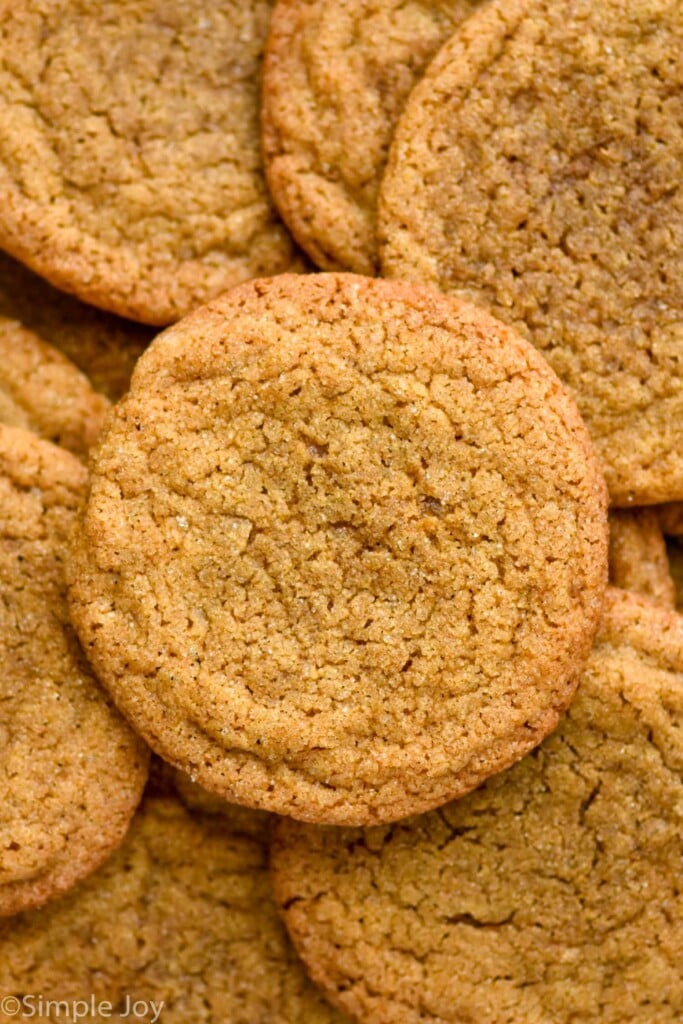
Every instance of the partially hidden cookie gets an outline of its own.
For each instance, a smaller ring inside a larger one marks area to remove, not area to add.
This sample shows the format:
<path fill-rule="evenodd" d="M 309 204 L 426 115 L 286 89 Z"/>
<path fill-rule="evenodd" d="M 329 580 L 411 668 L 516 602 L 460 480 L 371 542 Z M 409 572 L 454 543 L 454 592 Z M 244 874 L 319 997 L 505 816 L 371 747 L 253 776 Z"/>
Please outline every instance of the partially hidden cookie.
<path fill-rule="evenodd" d="M 127 389 L 135 363 L 153 336 L 153 332 L 149 327 L 105 313 L 58 290 L 4 253 L 0 252 L 0 316 L 17 321 L 65 354 L 90 380 L 94 389 L 115 402 Z"/>
<path fill-rule="evenodd" d="M 82 1005 L 80 1021 L 95 1024 L 103 1019 L 156 1021 L 172 1024 L 348 1024 L 346 1016 L 329 1006 L 307 978 L 288 940 L 269 888 L 266 847 L 215 816 L 191 816 L 176 799 L 147 797 L 123 846 L 103 868 L 57 903 L 0 924 L 0 1023 L 8 1024 L 16 1019 L 9 1008 L 17 1006 L 37 1021 L 60 1020 L 54 1000 Z"/>
<path fill-rule="evenodd" d="M 64 356 L 18 322 L 0 317 L 0 423 L 30 430 L 84 458 L 97 438 L 110 403 L 103 396 L 96 393 L 85 376 Z"/>
<path fill-rule="evenodd" d="M 597 642 L 582 677 L 577 696 L 555 733 L 525 759 L 463 799 L 424 816 L 370 830 L 327 829 L 288 822 L 279 824 L 272 861 L 276 894 L 289 929 L 313 977 L 338 1005 L 366 1024 L 416 1024 L 420 1022 L 491 1024 L 568 1024 L 577 1020 L 589 1024 L 675 1024 L 683 1018 L 683 896 L 680 883 L 683 839 L 683 618 L 632 595 L 612 590 Z"/>
<path fill-rule="evenodd" d="M 327 270 L 343 269 L 374 275 L 379 263 L 376 240 L 376 207 L 378 190 L 395 124 L 410 92 L 434 54 L 461 22 L 479 6 L 480 0 L 414 0 L 407 4 L 401 0 L 279 0 L 273 11 L 265 58 L 262 115 L 264 153 L 268 183 L 280 212 L 298 242 L 318 266 Z"/>
<path fill-rule="evenodd" d="M 384 274 L 424 282 L 482 305 L 532 340 L 575 396 L 603 464 L 613 505 L 648 505 L 683 498 L 683 375 L 680 354 L 683 337 L 683 206 L 679 187 L 683 170 L 683 66 L 674 58 L 683 44 L 683 5 L 663 0 L 535 0 L 495 0 L 472 15 L 441 50 L 410 98 L 396 130 L 381 191 L 379 221 Z"/>
<path fill-rule="evenodd" d="M 68 621 L 63 570 L 69 535 L 86 492 L 86 471 L 74 456 L 21 430 L 0 425 L 0 661 L 3 670 L 0 679 L 0 915 L 13 914 L 63 893 L 100 864 L 122 840 L 140 798 L 146 777 L 148 756 L 145 746 L 131 731 L 92 676 Z"/>
<path fill-rule="evenodd" d="M 161 756 L 228 800 L 313 821 L 364 824 L 395 819 L 461 794 L 523 755 L 551 730 L 571 698 L 597 624 L 606 580 L 605 487 L 574 402 L 533 347 L 479 309 L 410 285 L 345 275 L 290 275 L 243 285 L 160 335 L 139 361 L 128 396 L 115 408 L 94 459 L 89 499 L 69 565 L 71 614 L 89 658 L 122 711 Z"/>
<path fill-rule="evenodd" d="M 107 0 L 94 4 L 81 0 L 2 0 L 0 7 L 0 243 L 6 251 L 61 288 L 107 310 L 152 324 L 165 324 L 247 278 L 291 268 L 296 258 L 290 237 L 274 213 L 266 188 L 260 153 L 259 102 L 261 62 L 272 4 L 267 0 Z"/>
<path fill-rule="evenodd" d="M 661 606 L 673 609 L 676 604 L 675 588 L 669 566 L 666 543 L 661 527 L 657 508 L 641 508 L 632 510 L 616 509 L 611 511 L 609 517 L 609 579 L 614 586 L 642 594 Z"/>

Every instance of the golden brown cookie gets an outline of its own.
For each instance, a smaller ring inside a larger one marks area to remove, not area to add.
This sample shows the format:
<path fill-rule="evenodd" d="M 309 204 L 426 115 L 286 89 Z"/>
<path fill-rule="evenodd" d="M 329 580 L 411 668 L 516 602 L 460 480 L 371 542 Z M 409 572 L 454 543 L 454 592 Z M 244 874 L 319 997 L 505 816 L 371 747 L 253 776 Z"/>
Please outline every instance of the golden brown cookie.
<path fill-rule="evenodd" d="M 279 828 L 273 858 L 276 895 L 295 941 L 312 974 L 334 1001 L 364 1024 L 416 1024 L 422 1022 L 489 1024 L 624 1024 L 675 1024 L 683 1018 L 683 896 L 680 883 L 683 837 L 683 619 L 631 594 L 612 590 L 601 630 L 571 707 L 555 733 L 525 759 L 462 800 L 419 818 L 365 831 L 326 829 L 284 821 Z"/>
<path fill-rule="evenodd" d="M 68 359 L 18 322 L 0 317 L 0 423 L 33 431 L 45 439 L 62 446 L 81 458 L 85 457 L 98 435 L 110 402 L 94 391 L 87 379 Z"/>
<path fill-rule="evenodd" d="M 0 1024 L 12 1024 L 20 1014 L 2 1011 L 15 997 L 22 1011 L 45 1009 L 31 1014 L 36 1021 L 66 1020 L 65 1012 L 49 1011 L 49 1000 L 94 1002 L 96 1011 L 79 1017 L 86 1024 L 99 1024 L 103 1019 L 152 1022 L 161 1003 L 158 1024 L 345 1024 L 347 1018 L 326 1004 L 306 976 L 286 936 L 269 889 L 266 847 L 215 816 L 190 816 L 175 799 L 146 798 L 123 846 L 103 868 L 63 899 L 39 911 L 30 912 L 0 926 Z M 112 1004 L 106 1013 L 97 1010 L 106 1002 Z M 25 1003 L 26 993 L 36 1001 Z"/>
<path fill-rule="evenodd" d="M 0 252 L 0 316 L 18 321 L 65 354 L 90 380 L 95 389 L 115 402 L 127 390 L 134 365 L 153 336 L 153 331 L 148 327 L 105 313 L 58 290 L 4 253 Z"/>
<path fill-rule="evenodd" d="M 122 840 L 141 795 L 147 772 L 147 749 L 132 733 L 91 675 L 68 620 L 63 572 L 68 538 L 86 491 L 86 470 L 72 455 L 24 431 L 0 425 L 0 665 L 0 916 L 38 905 L 64 892 L 99 865 Z"/>
<path fill-rule="evenodd" d="M 83 0 L 2 0 L 0 7 L 0 245 L 60 288 L 102 308 L 153 324 L 169 323 L 213 296 L 245 279 L 290 268 L 295 257 L 290 237 L 275 216 L 266 189 L 260 154 L 259 103 L 261 61 L 272 3 L 266 0 L 105 0 L 95 4 Z"/>
<path fill-rule="evenodd" d="M 534 348 L 481 310 L 408 284 L 322 273 L 254 282 L 236 289 L 159 336 L 138 363 L 130 392 L 113 413 L 95 458 L 90 498 L 69 566 L 72 616 L 88 655 L 119 706 L 156 752 L 226 799 L 310 820 L 355 824 L 391 820 L 459 795 L 520 757 L 554 727 L 573 692 L 596 627 L 606 578 L 606 495 L 585 428 L 571 399 Z"/>
<path fill-rule="evenodd" d="M 377 194 L 394 126 L 412 88 L 439 47 L 475 8 L 481 0 L 335 0 L 278 0 L 273 13 L 266 51 L 262 112 L 264 152 L 268 181 L 278 208 L 296 239 L 318 266 L 328 270 L 346 269 L 371 275 L 377 272 L 376 215 Z"/>
<path fill-rule="evenodd" d="M 669 566 L 666 544 L 656 508 L 641 508 L 629 510 L 611 510 L 609 517 L 609 580 L 613 585 L 648 597 L 659 605 L 671 609 L 675 608 L 675 589 Z"/>
<path fill-rule="evenodd" d="M 379 225 L 385 275 L 425 282 L 485 306 L 534 342 L 575 396 L 603 463 L 612 500 L 615 505 L 646 504 L 683 498 L 683 377 L 680 355 L 683 333 L 683 207 L 679 182 L 683 174 L 683 66 L 674 58 L 683 45 L 683 5 L 663 0 L 495 0 L 475 13 L 442 49 L 409 99 L 396 131 L 381 195 Z"/>

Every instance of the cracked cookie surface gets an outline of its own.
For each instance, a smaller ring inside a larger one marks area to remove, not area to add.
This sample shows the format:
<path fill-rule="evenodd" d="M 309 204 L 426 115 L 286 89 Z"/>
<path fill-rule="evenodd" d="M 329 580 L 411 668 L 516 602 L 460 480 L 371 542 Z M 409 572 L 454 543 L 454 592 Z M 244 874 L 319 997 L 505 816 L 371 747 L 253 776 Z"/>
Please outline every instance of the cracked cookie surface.
<path fill-rule="evenodd" d="M 663 607 L 674 609 L 676 604 L 675 586 L 670 570 L 666 543 L 660 522 L 659 509 L 646 507 L 632 510 L 613 509 L 609 515 L 609 580 L 614 586 L 643 595 Z"/>
<path fill-rule="evenodd" d="M 280 921 L 269 886 L 266 845 L 217 817 L 190 816 L 175 799 L 147 796 L 122 847 L 104 867 L 59 902 L 0 924 L 0 989 L 5 997 L 39 992 L 43 1000 L 106 1000 L 113 1004 L 110 1020 L 132 1020 L 126 1005 L 137 1000 L 164 1004 L 159 1020 L 172 1024 L 349 1024 L 345 1016 L 327 1004 L 306 976 Z M 34 1015 L 38 1021 L 59 1020 L 59 1012 Z M 15 1018 L 0 1011 L 0 1024 L 8 1024 Z M 95 1024 L 104 1018 L 97 1014 L 80 1019 Z"/>
<path fill-rule="evenodd" d="M 96 391 L 115 402 L 127 390 L 135 363 L 154 335 L 151 328 L 104 312 L 54 288 L 50 284 L 4 253 L 0 251 L 0 316 L 17 321 L 60 351 L 86 375 Z"/>
<path fill-rule="evenodd" d="M 262 112 L 264 152 L 268 181 L 276 203 L 298 242 L 321 269 L 376 274 L 379 262 L 375 230 L 377 194 L 394 126 L 410 91 L 439 47 L 479 4 L 479 0 L 441 0 L 437 2 L 394 0 L 280 0 L 273 12 L 266 51 Z"/>
<path fill-rule="evenodd" d="M 18 322 L 0 317 L 0 364 L 2 371 L 0 382 L 0 423 L 33 431 L 45 439 L 61 446 L 83 459 L 96 440 L 109 405 L 108 401 L 94 391 L 86 377 L 64 356 Z"/>
<path fill-rule="evenodd" d="M 259 99 L 261 61 L 272 4 L 267 0 L 140 0 L 33 0 L 19 5 L 5 0 L 0 5 L 0 242 L 6 250 L 58 286 L 108 310 L 150 323 L 166 324 L 244 279 L 291 268 L 295 257 L 292 241 L 272 210 L 260 158 Z"/>
<path fill-rule="evenodd" d="M 138 363 L 129 395 L 116 407 L 94 458 L 90 496 L 69 565 L 71 614 L 88 656 L 119 706 L 158 753 L 227 799 L 310 820 L 365 825 L 433 807 L 521 757 L 550 730 L 571 698 L 597 624 L 606 577 L 605 486 L 574 402 L 533 347 L 479 309 L 413 286 L 346 275 L 322 274 L 254 282 L 231 292 L 160 335 Z"/>
<path fill-rule="evenodd" d="M 683 377 L 679 355 L 683 338 L 683 67 L 677 56 L 683 43 L 683 6 L 670 0 L 636 0 L 625 8 L 621 0 L 497 0 L 475 13 L 442 49 L 411 96 L 396 131 L 379 201 L 379 230 L 384 274 L 429 283 L 486 307 L 534 342 L 575 396 L 602 461 L 614 505 L 653 504 L 683 497 Z"/>
<path fill-rule="evenodd" d="M 147 772 L 148 753 L 143 743 L 132 733 L 90 672 L 68 620 L 64 574 L 68 538 L 86 493 L 86 470 L 74 456 L 22 430 L 0 425 L 0 664 L 0 915 L 15 913 L 59 895 L 97 867 L 122 840 L 141 795 Z"/>
<path fill-rule="evenodd" d="M 415 1024 L 419 1022 L 581 1024 L 675 1024 L 683 1015 L 683 898 L 680 885 L 683 838 L 683 619 L 634 596 L 612 589 L 599 635 L 572 705 L 555 733 L 521 762 L 464 798 L 427 815 L 367 831 L 313 827 L 285 821 L 278 826 L 272 860 L 276 894 L 292 936 L 315 979 L 342 1008 L 367 1024 Z"/>

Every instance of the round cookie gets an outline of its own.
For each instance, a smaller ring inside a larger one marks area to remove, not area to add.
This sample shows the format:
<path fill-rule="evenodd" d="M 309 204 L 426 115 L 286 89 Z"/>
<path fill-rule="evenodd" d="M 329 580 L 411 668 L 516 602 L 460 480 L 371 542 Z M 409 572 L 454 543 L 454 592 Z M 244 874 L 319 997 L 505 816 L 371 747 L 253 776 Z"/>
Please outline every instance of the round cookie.
<path fill-rule="evenodd" d="M 68 539 L 86 492 L 86 470 L 72 455 L 23 431 L 0 425 L 0 661 L 2 668 L 0 686 L 0 915 L 13 914 L 63 893 L 100 864 L 122 840 L 141 795 L 147 772 L 147 749 L 129 729 L 89 671 L 69 623 L 63 574 Z"/>
<path fill-rule="evenodd" d="M 64 356 L 16 321 L 7 320 L 0 316 L 0 364 L 3 368 L 0 383 L 0 423 L 28 429 L 84 458 L 97 438 L 105 415 L 109 408 L 109 402 L 94 391 L 85 376 Z"/>
<path fill-rule="evenodd" d="M 419 1022 L 581 1024 L 674 1024 L 683 1018 L 683 897 L 680 884 L 683 838 L 683 619 L 633 595 L 612 590 L 599 636 L 571 707 L 555 733 L 525 759 L 462 800 L 424 816 L 367 831 L 322 829 L 285 821 L 278 827 L 272 861 L 276 894 L 289 929 L 314 978 L 337 1004 L 367 1024 L 415 1024 Z"/>
<path fill-rule="evenodd" d="M 153 336 L 151 328 L 105 313 L 58 290 L 4 253 L 0 252 L 0 316 L 18 321 L 65 354 L 90 380 L 95 390 L 116 402 L 127 389 L 135 363 Z"/>
<path fill-rule="evenodd" d="M 103 868 L 60 901 L 0 925 L 0 1023 L 8 1024 L 17 1017 L 2 1011 L 12 996 L 22 1001 L 27 993 L 41 995 L 43 1008 L 51 1000 L 111 1002 L 108 1018 L 117 1021 L 139 1019 L 151 1021 L 159 1004 L 164 1004 L 157 1019 L 165 1024 L 257 1024 L 349 1024 L 340 1012 L 327 1005 L 306 976 L 288 940 L 269 889 L 266 846 L 232 828 L 219 817 L 190 816 L 175 799 L 147 797 L 123 846 Z M 57 1020 L 56 1013 L 35 1013 L 36 1021 Z M 95 1024 L 105 1016 L 97 1012 L 79 1019 Z M 138 1014 L 131 1013 L 131 1006 L 139 1001 Z M 143 1016 L 142 1003 L 148 1003 L 149 1013 Z"/>
<path fill-rule="evenodd" d="M 0 245 L 60 288 L 112 312 L 153 324 L 169 323 L 213 296 L 246 279 L 291 268 L 295 258 L 292 240 L 274 214 L 266 188 L 260 153 L 259 104 L 261 61 L 272 4 L 269 0 L 105 0 L 96 4 L 82 0 L 1 0 L 0 11 Z"/>
<path fill-rule="evenodd" d="M 159 754 L 228 800 L 313 821 L 358 824 L 392 820 L 461 794 L 523 755 L 551 729 L 570 700 L 597 625 L 606 577 L 606 493 L 587 435 L 571 398 L 534 348 L 482 311 L 412 285 L 323 273 L 252 282 L 220 298 L 159 336 L 138 363 L 129 394 L 113 412 L 94 461 L 90 497 L 69 565 L 71 614 L 87 654 L 120 708 Z"/>
<path fill-rule="evenodd" d="M 673 57 L 683 43 L 683 6 L 663 0 L 571 0 L 495 0 L 475 13 L 441 50 L 410 98 L 397 128 L 380 197 L 379 228 L 384 274 L 431 284 L 485 306 L 534 342 L 575 396 L 603 464 L 613 505 L 629 506 L 683 498 L 683 379 L 680 356 L 683 301 L 683 208 L 679 186 L 683 170 L 683 97 L 681 68 Z"/>
<path fill-rule="evenodd" d="M 656 508 L 641 508 L 630 510 L 611 510 L 609 517 L 609 581 L 615 586 L 646 596 L 661 606 L 672 609 L 676 606 L 675 588 L 669 567 L 666 544 Z"/>
<path fill-rule="evenodd" d="M 480 0 L 410 0 L 279 0 L 273 11 L 265 58 L 262 115 L 264 153 L 268 183 L 279 210 L 297 241 L 319 267 L 328 270 L 345 269 L 374 276 L 379 264 L 376 240 L 376 207 L 378 190 L 394 126 L 410 92 L 434 54 L 466 17 L 479 6 Z"/>

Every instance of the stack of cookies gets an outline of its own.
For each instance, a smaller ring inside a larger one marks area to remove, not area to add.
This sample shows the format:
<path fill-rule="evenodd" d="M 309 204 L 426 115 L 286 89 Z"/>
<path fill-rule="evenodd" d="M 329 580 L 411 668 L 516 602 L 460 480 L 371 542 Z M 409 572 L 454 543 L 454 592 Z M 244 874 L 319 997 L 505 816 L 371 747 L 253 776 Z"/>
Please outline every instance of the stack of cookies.
<path fill-rule="evenodd" d="M 672 0 L 204 0 L 0 0 L 0 843 L 0 1024 L 21 1019 L 195 1024 L 673 1024 L 683 1019 L 683 621 L 683 360 L 683 8 Z"/>

